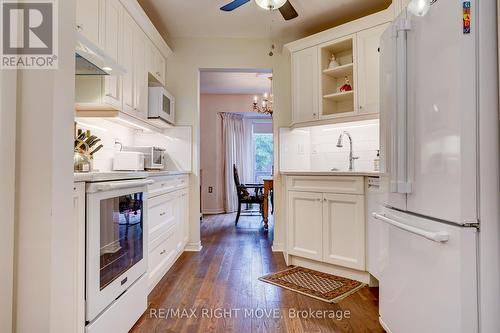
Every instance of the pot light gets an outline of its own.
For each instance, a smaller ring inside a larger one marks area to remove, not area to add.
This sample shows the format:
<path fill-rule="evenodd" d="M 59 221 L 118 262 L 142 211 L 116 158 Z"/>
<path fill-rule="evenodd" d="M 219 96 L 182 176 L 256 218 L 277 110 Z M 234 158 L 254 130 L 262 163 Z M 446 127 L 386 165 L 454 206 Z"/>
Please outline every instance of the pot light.
<path fill-rule="evenodd" d="M 288 0 L 256 0 L 254 1 L 258 4 L 257 5 L 264 9 L 269 10 L 273 10 L 278 9 L 283 6 L 286 2 Z"/>
<path fill-rule="evenodd" d="M 428 12 L 430 8 L 431 2 L 433 0 L 412 0 L 408 5 L 408 10 L 413 14 L 417 16 L 425 16 Z"/>

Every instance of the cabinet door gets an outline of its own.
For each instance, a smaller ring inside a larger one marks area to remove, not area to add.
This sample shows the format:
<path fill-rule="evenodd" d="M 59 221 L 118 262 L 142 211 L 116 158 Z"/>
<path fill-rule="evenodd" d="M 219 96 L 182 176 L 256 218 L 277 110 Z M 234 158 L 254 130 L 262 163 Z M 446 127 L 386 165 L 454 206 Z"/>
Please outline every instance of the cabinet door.
<path fill-rule="evenodd" d="M 135 25 L 133 49 L 134 59 L 134 71 L 135 75 L 134 80 L 134 109 L 136 116 L 143 119 L 147 119 L 148 107 L 148 75 L 146 67 L 146 45 L 147 37 L 139 26 Z"/>
<path fill-rule="evenodd" d="M 384 24 L 373 28 L 362 31 L 357 34 L 357 47 L 358 85 L 358 107 L 360 113 L 367 114 L 379 113 L 379 87 L 380 83 L 379 76 L 379 53 L 380 39 L 382 34 L 389 25 L 390 24 Z"/>
<path fill-rule="evenodd" d="M 104 46 L 106 53 L 116 61 L 118 61 L 119 49 L 119 37 L 121 33 L 121 26 L 122 8 L 120 2 L 117 0 L 104 0 Z"/>
<path fill-rule="evenodd" d="M 104 46 L 106 53 L 120 64 L 119 50 L 121 27 L 122 8 L 120 3 L 116 0 L 104 0 Z M 105 93 L 104 102 L 111 105 L 120 110 L 122 109 L 122 91 L 121 78 L 117 76 L 107 76 L 104 78 L 105 82 Z"/>
<path fill-rule="evenodd" d="M 77 301 L 75 324 L 75 332 L 83 333 L 85 330 L 85 254 L 85 183 L 75 183 L 73 191 L 73 208 L 74 238 L 72 243 L 75 248 L 76 258 L 74 261 L 74 270 L 76 278 L 75 294 L 75 298 Z"/>
<path fill-rule="evenodd" d="M 288 191 L 288 219 L 289 223 L 288 238 L 288 253 L 290 254 L 315 260 L 322 260 L 323 255 L 322 240 L 322 200 L 323 196 L 321 193 Z"/>
<path fill-rule="evenodd" d="M 323 261 L 329 263 L 350 268 L 361 270 L 365 270 L 365 216 L 364 195 L 328 194 L 325 193 L 323 207 Z"/>
<path fill-rule="evenodd" d="M 130 114 L 134 114 L 135 100 L 135 90 L 134 81 L 136 75 L 134 65 L 135 58 L 134 47 L 134 39 L 131 37 L 134 36 L 136 24 L 127 12 L 123 10 L 122 34 L 121 37 L 121 61 L 127 72 L 122 78 L 123 100 L 123 111 Z"/>
<path fill-rule="evenodd" d="M 101 17 L 102 11 L 101 4 L 101 0 L 77 0 L 76 5 L 76 24 L 77 30 L 83 34 L 87 38 L 96 45 L 101 45 L 101 40 L 100 29 L 102 26 Z"/>
<path fill-rule="evenodd" d="M 165 85 L 166 80 L 165 79 L 166 65 L 166 61 L 162 54 L 157 50 L 157 75 L 160 82 Z"/>
<path fill-rule="evenodd" d="M 292 119 L 293 123 L 305 122 L 315 120 L 319 118 L 319 109 L 318 105 L 319 91 L 318 87 L 319 85 L 318 77 L 319 73 L 318 54 L 318 50 L 315 46 L 311 48 L 299 51 L 292 54 L 292 92 L 293 96 L 292 111 Z"/>
<path fill-rule="evenodd" d="M 181 207 L 180 221 L 182 228 L 182 246 L 185 246 L 187 244 L 189 236 L 189 194 L 188 190 L 183 190 L 181 196 L 180 208 Z"/>

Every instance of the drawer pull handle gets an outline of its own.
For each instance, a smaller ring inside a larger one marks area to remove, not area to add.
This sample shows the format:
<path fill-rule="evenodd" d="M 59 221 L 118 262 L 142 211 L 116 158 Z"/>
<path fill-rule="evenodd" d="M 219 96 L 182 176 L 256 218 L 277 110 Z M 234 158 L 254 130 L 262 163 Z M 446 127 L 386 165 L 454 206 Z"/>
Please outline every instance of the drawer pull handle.
<path fill-rule="evenodd" d="M 167 213 L 163 212 L 159 214 L 161 215 L 159 216 L 162 216 L 167 215 L 165 214 Z"/>
<path fill-rule="evenodd" d="M 160 255 L 162 255 L 166 253 L 166 250 L 162 250 L 160 253 Z"/>

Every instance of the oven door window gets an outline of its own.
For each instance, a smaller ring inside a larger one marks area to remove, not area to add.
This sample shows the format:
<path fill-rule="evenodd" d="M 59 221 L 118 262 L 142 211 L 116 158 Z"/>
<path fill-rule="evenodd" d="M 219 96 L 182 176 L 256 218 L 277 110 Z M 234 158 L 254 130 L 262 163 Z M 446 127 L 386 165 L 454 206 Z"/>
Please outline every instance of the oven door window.
<path fill-rule="evenodd" d="M 162 109 L 163 107 L 163 112 L 169 117 L 171 114 L 171 102 L 169 98 L 165 95 L 163 95 L 163 103 Z"/>
<path fill-rule="evenodd" d="M 143 258 L 143 193 L 137 193 L 103 200 L 100 201 L 100 290 L 102 290 Z"/>

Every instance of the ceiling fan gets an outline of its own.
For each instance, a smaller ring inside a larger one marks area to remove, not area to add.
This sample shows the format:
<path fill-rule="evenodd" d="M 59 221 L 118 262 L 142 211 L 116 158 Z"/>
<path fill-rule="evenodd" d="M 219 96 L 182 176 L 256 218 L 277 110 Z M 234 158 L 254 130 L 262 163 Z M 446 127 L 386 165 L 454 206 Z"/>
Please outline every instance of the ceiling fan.
<path fill-rule="evenodd" d="M 285 20 L 290 20 L 299 16 L 292 4 L 287 0 L 255 0 L 258 6 L 264 9 L 270 10 L 274 10 L 278 9 L 282 15 Z M 235 0 L 220 8 L 222 11 L 226 11 L 230 12 L 253 0 Z"/>

